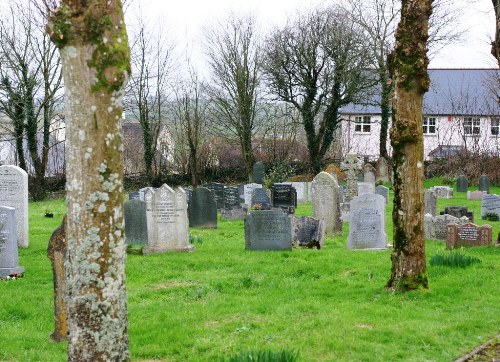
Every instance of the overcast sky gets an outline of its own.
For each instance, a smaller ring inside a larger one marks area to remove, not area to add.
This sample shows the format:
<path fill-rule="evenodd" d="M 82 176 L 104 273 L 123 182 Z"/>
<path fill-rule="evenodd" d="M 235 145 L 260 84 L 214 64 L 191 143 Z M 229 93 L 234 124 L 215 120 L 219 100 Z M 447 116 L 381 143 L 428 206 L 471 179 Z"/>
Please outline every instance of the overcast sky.
<path fill-rule="evenodd" d="M 176 0 L 172 1 L 158 0 L 133 0 L 126 13 L 129 19 L 141 9 L 145 16 L 153 22 L 159 20 L 165 26 L 170 37 L 177 45 L 178 51 L 183 49 L 188 42 L 192 45 L 194 54 L 198 52 L 198 43 L 202 36 L 203 26 L 224 18 L 230 11 L 239 12 L 252 12 L 263 30 L 284 23 L 287 16 L 292 15 L 298 10 L 331 2 L 335 0 Z M 430 68 L 476 68 L 495 67 L 495 60 L 490 54 L 490 39 L 494 33 L 494 17 L 491 0 L 456 0 L 455 4 L 460 4 L 463 8 L 462 16 L 457 23 L 457 27 L 468 29 L 466 39 L 463 45 L 454 45 L 446 47 L 436 57 L 431 60 Z"/>

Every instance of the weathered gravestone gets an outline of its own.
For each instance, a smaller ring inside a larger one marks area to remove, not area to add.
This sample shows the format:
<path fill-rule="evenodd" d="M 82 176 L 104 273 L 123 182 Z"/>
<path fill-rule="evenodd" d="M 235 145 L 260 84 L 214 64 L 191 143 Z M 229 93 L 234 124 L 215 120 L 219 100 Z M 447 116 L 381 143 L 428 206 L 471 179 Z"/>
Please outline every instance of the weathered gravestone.
<path fill-rule="evenodd" d="M 245 205 L 245 208 L 224 209 L 221 209 L 220 213 L 221 215 L 221 219 L 228 220 L 243 220 L 247 215 L 247 209 Z"/>
<path fill-rule="evenodd" d="M 478 186 L 479 191 L 483 191 L 487 193 L 489 193 L 490 187 L 490 181 L 489 176 L 485 175 L 482 175 L 479 179 L 479 188 Z"/>
<path fill-rule="evenodd" d="M 436 217 L 429 214 L 424 215 L 424 236 L 426 240 L 445 240 L 446 238 L 447 229 L 446 228 L 449 223 L 463 224 L 470 222 L 467 217 L 457 218 L 453 216 L 445 214 L 445 215 L 436 216 Z"/>
<path fill-rule="evenodd" d="M 29 246 L 28 230 L 28 174 L 22 169 L 16 166 L 8 165 L 0 166 L 0 205 L 14 208 L 16 211 L 15 215 L 16 219 L 17 241 L 19 247 L 26 248 Z"/>
<path fill-rule="evenodd" d="M 250 184 L 248 184 L 244 185 L 244 197 L 245 203 L 249 209 L 251 206 L 251 201 L 252 195 L 254 190 L 258 188 L 262 188 L 262 184 L 252 183 Z"/>
<path fill-rule="evenodd" d="M 253 167 L 253 174 L 252 172 L 253 178 L 253 182 L 255 183 L 262 184 L 264 183 L 265 173 L 265 165 L 261 162 L 259 161 L 255 163 Z"/>
<path fill-rule="evenodd" d="M 304 247 L 321 249 L 324 244 L 324 221 L 312 217 L 304 216 L 300 217 L 296 216 L 291 216 L 292 239 L 293 243 L 299 246 Z"/>
<path fill-rule="evenodd" d="M 469 219 L 470 222 L 474 222 L 473 212 L 468 210 L 467 207 L 461 206 L 448 206 L 447 208 L 446 206 L 444 211 L 440 212 L 440 215 L 444 215 L 446 214 L 451 215 L 458 218 L 465 216 Z"/>
<path fill-rule="evenodd" d="M 125 201 L 124 206 L 125 239 L 127 244 L 148 244 L 148 231 L 146 213 L 146 204 L 143 200 L 136 199 Z"/>
<path fill-rule="evenodd" d="M 382 196 L 374 194 L 365 194 L 353 198 L 350 203 L 350 215 L 349 234 L 347 244 L 348 249 L 387 249 L 387 238 L 385 230 L 385 201 Z"/>
<path fill-rule="evenodd" d="M 147 246 L 143 248 L 143 254 L 183 251 L 190 251 L 194 250 L 193 245 L 189 244 L 186 195 L 185 191 L 181 188 L 174 190 L 164 183 L 160 188 L 147 190 L 144 195 L 146 207 L 147 230 L 148 240 Z"/>
<path fill-rule="evenodd" d="M 376 165 L 376 181 L 388 182 L 390 181 L 389 176 L 389 169 L 387 160 L 383 157 L 380 157 L 377 162 Z"/>
<path fill-rule="evenodd" d="M 336 178 L 328 173 L 324 172 L 320 172 L 314 179 L 312 183 L 312 211 L 313 217 L 324 221 L 324 232 L 328 235 L 342 235 L 342 223 L 340 217 L 339 188 Z"/>
<path fill-rule="evenodd" d="M 208 183 L 202 186 L 212 191 L 213 192 L 213 196 L 215 200 L 218 209 L 222 208 L 224 204 L 224 185 L 221 183 L 211 182 L 213 183 Z"/>
<path fill-rule="evenodd" d="M 309 191 L 310 187 L 310 183 L 308 182 L 292 182 L 291 184 L 294 189 L 296 190 L 297 198 L 297 202 L 300 203 L 304 203 L 310 201 L 310 196 L 311 198 Z"/>
<path fill-rule="evenodd" d="M 217 206 L 212 191 L 206 188 L 200 187 L 193 190 L 190 204 L 188 209 L 189 217 L 189 227 L 212 228 L 217 228 Z"/>
<path fill-rule="evenodd" d="M 389 188 L 386 187 L 382 185 L 380 185 L 375 187 L 375 194 L 377 194 L 383 196 L 385 200 L 385 203 L 388 204 L 389 198 Z"/>
<path fill-rule="evenodd" d="M 487 194 L 487 192 L 485 191 L 481 191 L 477 190 L 479 191 L 468 191 L 467 194 L 467 199 L 472 200 L 482 200 L 483 194 Z"/>
<path fill-rule="evenodd" d="M 438 198 L 452 198 L 453 196 L 453 188 L 445 186 L 435 186 L 428 189 L 435 193 Z"/>
<path fill-rule="evenodd" d="M 486 214 L 491 213 L 497 214 L 500 218 L 500 196 L 495 194 L 485 194 L 482 198 L 482 202 L 481 215 L 483 218 Z"/>
<path fill-rule="evenodd" d="M 245 250 L 292 250 L 291 218 L 279 210 L 265 210 L 263 211 L 252 211 L 245 219 Z"/>
<path fill-rule="evenodd" d="M 271 202 L 273 207 L 297 207 L 297 195 L 296 191 L 291 184 L 280 183 L 276 183 L 271 186 Z"/>
<path fill-rule="evenodd" d="M 363 161 L 355 154 L 348 154 L 343 162 L 341 162 L 341 170 L 345 172 L 347 176 L 347 189 L 344 195 L 344 203 L 349 204 L 350 200 L 354 197 L 358 195 L 357 173 L 362 169 L 363 165 Z"/>
<path fill-rule="evenodd" d="M 468 186 L 468 182 L 467 178 L 463 175 L 462 175 L 458 177 L 456 186 L 457 188 L 457 192 L 467 192 Z"/>
<path fill-rule="evenodd" d="M 375 173 L 376 173 L 375 169 L 370 163 L 366 163 L 363 167 L 364 183 L 375 185 L 376 178 Z M 358 191 L 359 189 L 359 184 L 358 186 Z"/>
<path fill-rule="evenodd" d="M 54 331 L 51 335 L 51 339 L 57 342 L 62 341 L 67 339 L 68 331 L 67 300 L 68 296 L 68 289 L 66 281 L 67 277 L 65 269 L 65 264 L 67 257 L 67 246 L 65 229 L 66 227 L 66 215 L 62 220 L 61 224 L 52 234 L 48 244 L 47 255 L 51 263 L 53 274 L 54 296 L 54 320 L 55 322 Z"/>
<path fill-rule="evenodd" d="M 24 273 L 24 267 L 18 265 L 18 245 L 16 233 L 17 222 L 15 217 L 16 211 L 14 208 L 6 206 L 0 206 L 0 278 L 8 277 L 12 275 L 20 275 Z"/>
<path fill-rule="evenodd" d="M 374 194 L 375 192 L 375 187 L 374 183 L 362 182 L 358 182 L 358 197 L 359 195 L 368 194 Z"/>
<path fill-rule="evenodd" d="M 140 192 L 138 191 L 134 191 L 136 192 L 130 192 L 129 195 L 128 199 L 131 200 L 140 200 Z"/>
<path fill-rule="evenodd" d="M 227 187 L 225 188 L 224 189 L 224 209 L 237 209 L 241 208 L 239 189 L 236 187 Z"/>
<path fill-rule="evenodd" d="M 435 192 L 431 190 L 425 190 L 424 193 L 424 215 L 429 214 L 433 216 L 436 216 L 437 204 L 437 196 Z"/>
<path fill-rule="evenodd" d="M 271 204 L 269 196 L 267 194 L 266 190 L 263 188 L 258 188 L 254 190 L 253 190 L 251 202 L 251 208 L 256 208 L 262 210 L 269 210 L 270 208 L 270 204 Z"/>
<path fill-rule="evenodd" d="M 463 225 L 453 224 L 447 224 L 446 247 L 448 249 L 452 249 L 462 247 L 487 246 L 492 244 L 492 227 L 486 224 L 480 227 L 472 223 L 467 223 Z"/>

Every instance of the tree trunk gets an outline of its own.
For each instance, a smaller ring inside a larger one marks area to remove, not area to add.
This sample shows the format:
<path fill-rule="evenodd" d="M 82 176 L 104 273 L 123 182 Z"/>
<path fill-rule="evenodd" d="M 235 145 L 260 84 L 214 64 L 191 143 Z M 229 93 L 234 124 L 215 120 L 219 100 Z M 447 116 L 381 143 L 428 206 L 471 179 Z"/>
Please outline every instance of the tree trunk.
<path fill-rule="evenodd" d="M 68 304 L 69 330 L 68 361 L 121 361 L 129 359 L 127 323 L 127 298 L 125 288 L 125 248 L 123 230 L 123 152 L 121 119 L 123 90 L 130 71 L 130 55 L 121 2 L 117 0 L 93 0 L 83 1 L 63 0 L 60 8 L 50 15 L 47 29 L 53 41 L 60 50 L 66 95 L 66 151 L 67 203 L 68 283 L 68 291 L 71 296 Z"/>
<path fill-rule="evenodd" d="M 380 134 L 379 157 L 385 158 L 386 160 L 389 159 L 387 148 L 387 140 L 389 119 L 391 111 L 390 103 L 389 101 L 392 88 L 385 70 L 380 72 L 380 76 L 379 78 L 381 86 L 381 127 Z"/>
<path fill-rule="evenodd" d="M 422 109 L 423 97 L 429 86 L 429 77 L 427 72 L 428 60 L 426 53 L 426 47 L 428 36 L 428 23 L 432 10 L 432 0 L 402 0 L 401 18 L 396 35 L 396 46 L 389 60 L 392 77 L 395 81 L 395 105 L 393 109 L 393 126 L 391 130 L 391 143 L 393 148 L 394 186 L 395 195 L 393 216 L 394 230 L 391 277 L 388 283 L 389 289 L 403 292 L 428 287 L 428 281 L 426 272 L 425 245 L 423 230 L 424 213 L 423 200 L 423 182 L 424 178 L 423 159 Z"/>
<path fill-rule="evenodd" d="M 495 58 L 496 59 L 499 66 L 500 68 L 500 7 L 499 0 L 492 0 L 493 5 L 495 13 L 495 25 L 496 23 L 495 30 L 495 38 L 492 43 L 491 53 Z"/>

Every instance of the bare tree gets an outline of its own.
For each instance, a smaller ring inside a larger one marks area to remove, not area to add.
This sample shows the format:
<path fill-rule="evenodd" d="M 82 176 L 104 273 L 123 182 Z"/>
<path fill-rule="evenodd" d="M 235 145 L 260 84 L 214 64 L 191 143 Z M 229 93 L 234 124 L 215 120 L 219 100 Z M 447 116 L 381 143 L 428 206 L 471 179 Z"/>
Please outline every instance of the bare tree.
<path fill-rule="evenodd" d="M 393 150 L 394 179 L 393 183 L 395 192 L 393 217 L 394 229 L 391 275 L 387 287 L 394 290 L 406 291 L 429 287 L 426 271 L 425 246 L 423 228 L 424 217 L 423 194 L 424 169 L 423 164 L 423 137 L 422 118 L 423 97 L 429 87 L 430 81 L 427 69 L 428 64 L 427 49 L 429 19 L 432 12 L 432 0 L 403 0 L 400 20 L 396 35 L 396 46 L 390 56 L 389 63 L 392 76 L 395 81 L 395 100 L 393 112 L 393 126 L 391 130 L 391 142 Z"/>
<path fill-rule="evenodd" d="M 211 74 L 211 82 L 207 84 L 207 91 L 212 103 L 213 121 L 212 127 L 218 135 L 227 138 L 236 138 L 239 143 L 249 181 L 252 182 L 252 171 L 255 158 L 252 147 L 252 139 L 258 128 L 258 111 L 260 72 L 259 65 L 261 54 L 260 47 L 256 33 L 256 26 L 254 18 L 250 16 L 239 17 L 233 14 L 224 22 L 214 27 L 207 29 L 204 45 Z"/>
<path fill-rule="evenodd" d="M 301 14 L 281 29 L 275 29 L 267 41 L 267 52 L 264 63 L 264 71 L 272 94 L 278 99 L 291 104 L 300 112 L 304 129 L 306 133 L 310 167 L 313 172 L 317 173 L 321 170 L 324 156 L 332 144 L 335 130 L 340 125 L 339 109 L 349 103 L 359 101 L 362 91 L 374 84 L 369 69 L 369 54 L 365 50 L 366 40 L 358 26 L 352 22 L 344 11 L 335 7 L 318 9 L 306 14 Z"/>
<path fill-rule="evenodd" d="M 66 231 L 68 259 L 67 266 L 69 300 L 68 305 L 68 326 L 69 334 L 68 361 L 123 361 L 129 359 L 127 311 L 127 298 L 125 288 L 125 250 L 123 220 L 123 185 L 122 100 L 126 83 L 130 73 L 130 54 L 121 1 L 117 0 L 92 0 L 84 1 L 62 0 L 57 9 L 52 9 L 48 15 L 47 31 L 60 52 L 65 87 L 67 127 L 66 135 L 67 195 L 67 220 Z"/>
<path fill-rule="evenodd" d="M 495 58 L 496 59 L 499 66 L 500 68 L 500 4 L 499 0 L 492 0 L 493 7 L 495 12 L 495 38 L 492 42 L 492 46 L 491 51 L 492 54 Z"/>

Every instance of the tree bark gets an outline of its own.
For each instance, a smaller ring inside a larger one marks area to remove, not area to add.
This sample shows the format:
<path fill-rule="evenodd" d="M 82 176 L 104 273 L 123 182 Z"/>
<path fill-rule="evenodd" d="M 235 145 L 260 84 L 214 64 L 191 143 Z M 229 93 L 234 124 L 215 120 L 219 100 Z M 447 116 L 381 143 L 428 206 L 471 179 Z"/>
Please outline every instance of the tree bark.
<path fill-rule="evenodd" d="M 492 0 L 493 8 L 494 6 L 495 16 L 495 38 L 492 43 L 491 53 L 495 58 L 496 59 L 499 66 L 500 68 L 500 7 L 499 0 Z"/>
<path fill-rule="evenodd" d="M 383 157 L 387 160 L 389 157 L 387 149 L 387 141 L 389 120 L 391 112 L 390 99 L 391 92 L 392 88 L 385 70 L 381 70 L 379 80 L 380 78 L 381 92 L 381 125 L 380 136 L 379 153 L 379 157 Z"/>
<path fill-rule="evenodd" d="M 67 212 L 68 274 L 68 291 L 71 296 L 68 305 L 68 318 L 69 334 L 68 361 L 121 361 L 129 359 L 127 323 L 127 298 L 125 288 L 125 248 L 123 230 L 123 152 L 121 119 L 123 90 L 130 73 L 130 55 L 121 2 L 117 0 L 91 0 L 85 1 L 63 0 L 60 7 L 50 15 L 47 28 L 52 40 L 60 50 L 66 95 L 66 142 Z"/>
<path fill-rule="evenodd" d="M 424 215 L 423 198 L 423 182 L 424 178 L 423 159 L 423 149 L 422 114 L 423 96 L 429 87 L 427 48 L 428 24 L 432 9 L 432 0 L 402 0 L 401 19 L 397 29 L 395 50 L 391 53 L 389 61 L 392 77 L 395 81 L 395 105 L 393 109 L 393 126 L 391 130 L 391 142 L 393 149 L 394 187 L 395 192 L 393 218 L 394 229 L 391 277 L 387 285 L 389 289 L 403 292 L 428 287 L 428 280 L 426 272 L 425 245 L 423 230 Z"/>

